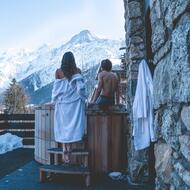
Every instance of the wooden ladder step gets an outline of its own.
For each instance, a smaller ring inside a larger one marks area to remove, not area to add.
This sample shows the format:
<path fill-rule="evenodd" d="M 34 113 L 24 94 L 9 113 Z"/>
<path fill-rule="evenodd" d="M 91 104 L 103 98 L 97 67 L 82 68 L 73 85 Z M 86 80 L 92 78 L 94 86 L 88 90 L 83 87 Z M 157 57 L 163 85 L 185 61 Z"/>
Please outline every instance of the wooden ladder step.
<path fill-rule="evenodd" d="M 69 153 L 69 154 L 74 155 L 86 155 L 86 156 L 90 153 L 86 150 L 82 149 L 74 149 L 70 152 Z M 62 148 L 50 148 L 52 149 L 48 149 L 48 153 L 53 154 L 63 154 L 68 152 L 64 152 Z"/>
<path fill-rule="evenodd" d="M 64 164 L 62 165 L 45 165 L 40 167 L 40 170 L 48 172 L 52 172 L 66 174 L 90 174 L 90 172 L 89 168 L 83 167 L 79 165 Z"/>
<path fill-rule="evenodd" d="M 40 167 L 40 182 L 41 182 L 45 181 L 46 177 L 46 173 L 55 173 L 64 174 L 68 174 L 83 175 L 85 178 L 85 182 L 86 186 L 89 186 L 90 184 L 90 172 L 89 168 L 80 166 L 78 165 L 72 165 L 69 164 L 65 165 L 45 165 Z"/>

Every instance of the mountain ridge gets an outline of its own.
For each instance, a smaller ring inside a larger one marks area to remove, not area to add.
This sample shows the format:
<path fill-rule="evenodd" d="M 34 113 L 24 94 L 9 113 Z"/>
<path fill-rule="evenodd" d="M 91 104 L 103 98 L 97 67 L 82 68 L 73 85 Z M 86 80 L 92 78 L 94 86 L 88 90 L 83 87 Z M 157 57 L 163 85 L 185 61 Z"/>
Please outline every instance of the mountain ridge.
<path fill-rule="evenodd" d="M 84 30 L 73 36 L 67 43 L 66 43 L 54 48 L 50 48 L 47 44 L 44 44 L 34 51 L 23 51 L 13 56 L 0 56 L 0 88 L 5 89 L 7 88 L 9 83 L 13 77 L 24 87 L 28 95 L 37 97 L 36 93 L 42 88 L 50 84 L 54 81 L 54 74 L 56 69 L 60 67 L 62 55 L 67 51 L 71 51 L 74 53 L 77 65 L 82 71 L 86 71 L 90 72 L 90 68 L 95 69 L 102 59 L 108 58 L 111 59 L 119 59 L 120 54 L 119 49 L 125 41 L 119 40 L 112 40 L 99 38 L 91 33 L 89 30 Z M 34 99 L 30 97 L 33 101 L 29 103 L 36 103 Z M 10 73 L 11 69 L 13 71 Z M 40 102 L 45 102 L 41 101 L 37 101 Z"/>

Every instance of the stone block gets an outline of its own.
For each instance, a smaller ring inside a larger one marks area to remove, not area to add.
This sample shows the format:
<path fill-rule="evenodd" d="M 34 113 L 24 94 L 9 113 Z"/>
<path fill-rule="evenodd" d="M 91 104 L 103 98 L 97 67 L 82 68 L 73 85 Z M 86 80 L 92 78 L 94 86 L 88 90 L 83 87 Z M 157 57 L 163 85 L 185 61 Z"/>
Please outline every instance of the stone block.
<path fill-rule="evenodd" d="M 175 171 L 174 170 L 171 174 L 173 181 L 172 179 L 170 190 L 189 190 L 189 187 L 185 185 L 185 183 L 183 181 Z"/>
<path fill-rule="evenodd" d="M 161 60 L 159 62 L 156 66 L 154 73 L 153 82 L 153 86 L 154 108 L 157 109 L 162 105 L 165 104 L 170 101 L 170 66 L 171 54 L 168 54 Z"/>
<path fill-rule="evenodd" d="M 155 184 L 156 185 L 155 190 L 169 190 L 170 185 L 168 184 L 163 183 L 163 180 L 158 177 L 156 177 Z"/>
<path fill-rule="evenodd" d="M 159 21 L 158 19 L 154 25 L 152 25 L 152 49 L 154 53 L 157 51 L 159 51 L 157 50 L 163 46 L 161 45 L 164 45 L 167 40 L 166 35 L 166 28 L 163 22 L 164 21 L 160 19 Z"/>
<path fill-rule="evenodd" d="M 176 0 L 172 1 L 170 0 L 166 0 L 165 4 L 164 2 L 163 4 L 165 12 L 165 20 L 166 26 L 172 28 L 174 23 L 177 21 L 180 16 L 186 12 L 188 12 L 190 8 L 190 0 Z"/>
<path fill-rule="evenodd" d="M 146 58 L 145 57 L 145 49 L 141 50 L 141 46 L 137 45 L 131 44 L 129 50 L 129 58 L 133 60 L 140 59 Z"/>
<path fill-rule="evenodd" d="M 141 6 L 142 3 L 136 1 L 132 1 L 128 3 L 128 14 L 129 18 L 134 18 L 141 17 L 143 12 L 142 11 L 142 4 Z"/>
<path fill-rule="evenodd" d="M 131 69 L 130 67 L 131 71 L 137 71 L 138 73 L 139 63 L 132 63 L 131 65 Z"/>
<path fill-rule="evenodd" d="M 174 164 L 174 168 L 177 173 L 186 185 L 190 188 L 190 171 L 185 168 L 180 162 L 176 162 L 178 163 Z"/>
<path fill-rule="evenodd" d="M 154 115 L 155 115 L 154 120 L 154 127 L 156 138 L 157 139 L 161 139 L 162 135 L 161 134 L 162 118 L 162 112 L 160 109 L 156 111 Z"/>
<path fill-rule="evenodd" d="M 171 3 L 175 1 L 173 0 L 161 0 L 161 6 L 163 13 L 167 13 L 165 12 L 167 11 L 169 6 L 171 6 Z"/>
<path fill-rule="evenodd" d="M 153 82 L 154 88 L 154 107 L 157 108 L 162 104 L 175 102 L 176 103 L 185 102 L 189 102 L 190 100 L 190 44 L 190 15 L 186 14 L 187 15 L 182 16 L 181 20 L 176 28 L 172 33 L 172 44 L 171 53 L 165 55 L 157 64 L 155 69 Z"/>
<path fill-rule="evenodd" d="M 132 44 L 139 44 L 144 43 L 144 41 L 143 37 L 139 36 L 133 36 L 129 39 L 129 43 Z"/>
<path fill-rule="evenodd" d="M 184 14 L 186 15 L 183 15 L 176 28 L 173 32 L 172 35 L 172 44 L 170 68 L 170 86 L 171 100 L 174 102 L 189 102 L 190 100 L 190 58 L 190 28 L 190 15 L 188 14 Z"/>
<path fill-rule="evenodd" d="M 138 31 L 142 31 L 143 29 L 143 22 L 142 18 L 137 18 L 133 19 L 130 19 L 128 25 L 128 29 L 129 35 L 130 37 L 136 33 Z"/>
<path fill-rule="evenodd" d="M 155 116 L 154 123 L 155 128 L 157 137 L 160 138 L 164 139 L 170 147 L 172 147 L 174 150 L 179 151 L 180 146 L 178 136 L 182 135 L 181 129 L 182 127 L 180 120 L 180 115 L 181 105 L 179 104 L 175 104 L 177 105 L 167 105 L 167 107 L 158 109 Z"/>
<path fill-rule="evenodd" d="M 149 7 L 151 8 L 151 13 L 150 11 L 152 25 L 155 25 L 156 22 L 161 19 L 164 19 L 164 13 L 163 4 L 162 0 L 158 0 L 154 1 L 153 5 Z M 165 0 L 165 2 L 168 2 L 168 0 Z M 152 4 L 151 2 L 150 4 Z"/>
<path fill-rule="evenodd" d="M 167 0 L 166 0 L 165 7 L 166 8 L 165 12 L 164 21 L 167 27 L 169 28 L 173 28 L 173 16 L 175 11 L 176 5 L 176 0 L 175 1 L 169 0 L 171 1 Z"/>
<path fill-rule="evenodd" d="M 155 157 L 156 159 L 155 166 L 157 177 L 158 175 L 160 179 L 161 178 L 164 184 L 170 184 L 171 182 L 171 173 L 172 169 L 171 162 L 172 150 L 170 146 L 164 143 L 159 143 L 155 144 Z"/>
<path fill-rule="evenodd" d="M 175 3 L 176 1 L 174 13 L 174 17 L 173 20 L 175 20 L 179 17 L 184 13 L 189 11 L 190 9 L 190 0 L 176 0 Z"/>
<path fill-rule="evenodd" d="M 132 174 L 131 177 L 132 182 L 141 183 L 142 183 L 145 176 L 147 177 L 145 182 L 149 181 L 148 180 L 148 167 L 147 162 L 143 162 L 145 163 L 135 160 L 133 160 L 130 164 L 130 173 Z"/>
<path fill-rule="evenodd" d="M 161 19 L 163 15 L 162 12 L 161 6 L 161 2 L 162 1 L 158 0 L 155 2 L 155 9 L 156 15 L 158 19 Z"/>
<path fill-rule="evenodd" d="M 159 49 L 158 52 L 155 53 L 154 58 L 154 64 L 156 64 L 170 52 L 171 48 L 171 40 L 167 40 L 167 42 L 162 46 L 163 47 Z"/>
<path fill-rule="evenodd" d="M 156 11 L 155 6 L 152 6 L 150 13 L 151 23 L 152 26 L 155 25 L 155 24 L 157 21 L 158 20 Z"/>
<path fill-rule="evenodd" d="M 180 148 L 180 150 L 183 155 L 187 160 L 189 163 L 190 161 L 190 136 L 188 135 L 181 135 L 183 136 L 179 136 Z"/>
<path fill-rule="evenodd" d="M 180 156 L 177 152 L 173 152 L 173 157 L 176 161 L 177 160 L 181 157 Z"/>
<path fill-rule="evenodd" d="M 188 130 L 190 131 L 190 106 L 183 106 L 181 113 L 181 117 L 182 121 L 187 129 Z"/>
<path fill-rule="evenodd" d="M 178 106 L 168 106 L 167 109 L 164 109 L 162 117 L 162 125 L 160 126 L 161 128 L 161 133 L 162 137 L 171 147 L 177 151 L 179 150 L 179 146 L 178 135 L 180 135 L 180 130 L 181 126 L 176 124 L 178 123 L 176 122 L 177 118 L 175 118 L 179 115 L 180 109 L 181 108 L 177 105 Z M 179 130 L 178 128 L 179 126 Z"/>

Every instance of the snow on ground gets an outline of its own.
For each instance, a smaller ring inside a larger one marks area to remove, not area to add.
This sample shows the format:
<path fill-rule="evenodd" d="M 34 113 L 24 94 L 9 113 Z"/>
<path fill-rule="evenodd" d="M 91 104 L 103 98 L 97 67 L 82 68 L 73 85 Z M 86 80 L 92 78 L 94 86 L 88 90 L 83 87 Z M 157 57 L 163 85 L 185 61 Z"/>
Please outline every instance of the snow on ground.
<path fill-rule="evenodd" d="M 0 154 L 3 154 L 9 151 L 11 151 L 18 148 L 23 147 L 22 140 L 23 140 L 22 138 L 15 135 L 12 135 L 11 133 L 7 133 L 3 135 L 0 135 Z"/>

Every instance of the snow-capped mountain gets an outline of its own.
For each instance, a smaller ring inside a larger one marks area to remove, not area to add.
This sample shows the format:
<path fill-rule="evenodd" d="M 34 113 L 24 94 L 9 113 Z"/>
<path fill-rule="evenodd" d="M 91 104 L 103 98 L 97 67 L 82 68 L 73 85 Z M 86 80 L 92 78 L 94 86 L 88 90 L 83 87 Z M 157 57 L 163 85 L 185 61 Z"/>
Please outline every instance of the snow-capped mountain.
<path fill-rule="evenodd" d="M 16 78 L 26 89 L 28 93 L 33 95 L 38 92 L 50 85 L 54 80 L 54 74 L 56 69 L 60 67 L 63 54 L 67 51 L 71 51 L 74 53 L 77 65 L 83 71 L 87 71 L 91 68 L 95 68 L 99 64 L 102 59 L 108 58 L 114 60 L 119 59 L 120 54 L 119 49 L 122 45 L 123 41 L 98 38 L 96 35 L 91 34 L 89 30 L 84 30 L 72 37 L 70 41 L 56 48 L 52 48 L 45 44 L 44 43 L 41 47 L 34 51 L 22 50 L 18 52 L 8 52 L 0 54 L 0 90 L 6 89 L 12 78 Z M 31 103 L 35 103 L 32 97 Z M 44 101 L 38 101 L 39 103 Z"/>

